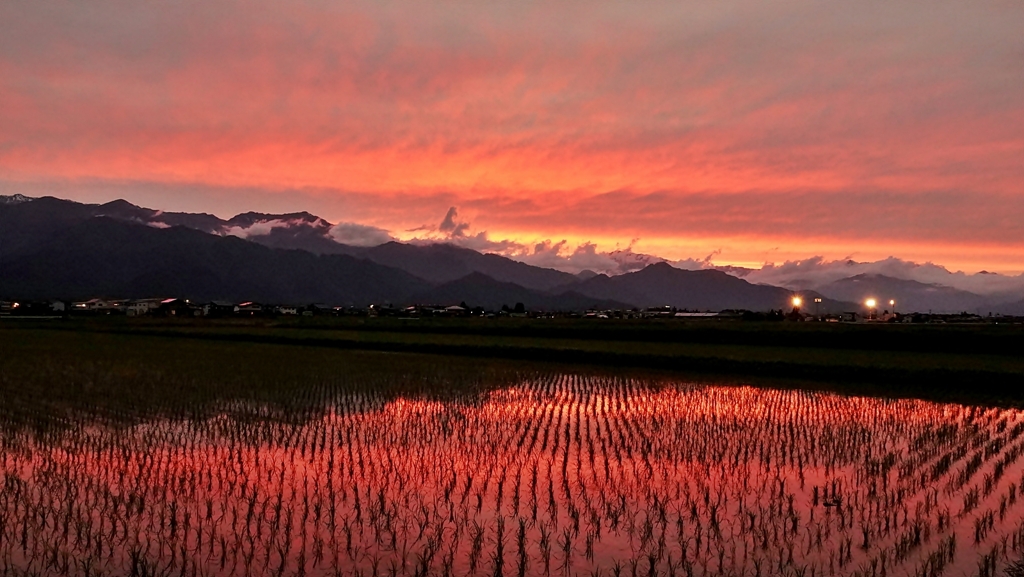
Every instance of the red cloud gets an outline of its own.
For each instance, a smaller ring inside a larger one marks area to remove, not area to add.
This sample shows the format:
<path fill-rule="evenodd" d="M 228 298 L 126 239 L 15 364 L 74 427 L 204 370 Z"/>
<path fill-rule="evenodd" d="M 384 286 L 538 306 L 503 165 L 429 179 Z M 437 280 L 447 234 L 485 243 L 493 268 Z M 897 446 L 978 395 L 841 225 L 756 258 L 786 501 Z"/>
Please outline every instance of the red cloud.
<path fill-rule="evenodd" d="M 991 8 L 948 2 L 861 7 L 790 0 L 730 7 L 714 3 L 652 2 L 641 6 L 596 1 L 583 10 L 573 2 L 402 4 L 363 2 L 326 5 L 268 3 L 244 8 L 218 1 L 185 6 L 100 1 L 50 8 L 36 2 L 0 5 L 0 21 L 9 23 L 0 39 L 0 177 L 11 186 L 51 182 L 149 182 L 188 187 L 268 191 L 305 190 L 325 206 L 340 203 L 392 231 L 435 216 L 439 206 L 466 206 L 487 229 L 547 238 L 651 239 L 712 250 L 725 241 L 763 247 L 780 244 L 880 247 L 895 243 L 927 254 L 928 247 L 967 241 L 1008 254 L 1019 248 L 1024 172 L 1024 70 L 1019 65 L 1024 43 L 1017 25 L 1024 10 L 1018 2 Z"/>

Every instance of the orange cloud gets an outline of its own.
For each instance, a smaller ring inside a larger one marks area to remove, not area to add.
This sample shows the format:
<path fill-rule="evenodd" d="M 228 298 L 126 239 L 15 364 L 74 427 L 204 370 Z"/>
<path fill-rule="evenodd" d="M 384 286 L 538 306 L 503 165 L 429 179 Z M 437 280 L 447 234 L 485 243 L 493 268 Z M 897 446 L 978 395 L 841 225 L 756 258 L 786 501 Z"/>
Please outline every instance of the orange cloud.
<path fill-rule="evenodd" d="M 886 256 L 902 249 L 924 258 L 951 256 L 977 268 L 994 264 L 1019 270 L 1024 164 L 1024 70 L 1018 65 L 1024 42 L 1016 25 L 1024 11 L 1018 2 L 990 7 L 904 1 L 867 11 L 857 6 L 825 6 L 802 0 L 728 7 L 711 3 L 653 2 L 641 6 L 597 1 L 584 10 L 569 2 L 496 4 L 459 1 L 440 3 L 260 4 L 244 9 L 225 2 L 151 6 L 102 1 L 56 8 L 22 3 L 0 5 L 0 21 L 11 23 L 0 39 L 0 180 L 10 189 L 61 183 L 68 196 L 82 199 L 91 183 L 159 185 L 165 207 L 198 190 L 220 190 L 201 210 L 266 202 L 275 193 L 296 195 L 336 220 L 360 218 L 396 233 L 434 219 L 451 205 L 466 209 L 481 229 L 504 238 L 593 240 L 609 246 L 635 238 L 676 258 L 734 245 L 734 260 L 747 262 L 779 245 L 795 257 L 817 254 L 816 245 Z"/>

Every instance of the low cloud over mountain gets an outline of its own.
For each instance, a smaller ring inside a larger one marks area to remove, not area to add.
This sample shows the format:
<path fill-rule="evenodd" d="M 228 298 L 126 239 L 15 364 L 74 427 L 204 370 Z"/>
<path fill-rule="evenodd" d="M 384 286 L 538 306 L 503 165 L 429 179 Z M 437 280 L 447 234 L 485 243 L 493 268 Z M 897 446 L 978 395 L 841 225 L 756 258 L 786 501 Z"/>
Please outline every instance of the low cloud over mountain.
<path fill-rule="evenodd" d="M 616 275 L 640 270 L 650 265 L 665 262 L 683 270 L 697 270 L 709 267 L 714 253 L 702 259 L 669 260 L 653 255 L 635 252 L 632 243 L 624 249 L 601 251 L 596 244 L 589 242 L 573 245 L 566 240 L 545 239 L 532 243 L 526 243 L 511 239 L 493 239 L 488 231 L 474 231 L 471 223 L 459 217 L 458 208 L 452 206 L 438 226 L 426 225 L 407 231 L 416 235 L 407 241 L 414 244 L 426 244 L 442 242 L 477 251 L 497 254 L 535 266 L 554 269 L 575 274 L 585 271 L 592 271 L 601 274 Z"/>
<path fill-rule="evenodd" d="M 787 262 L 780 264 L 765 264 L 761 269 L 734 269 L 729 272 L 753 282 L 795 288 L 818 288 L 845 278 L 861 275 L 879 275 L 927 284 L 934 284 L 988 296 L 999 296 L 1024 293 L 1024 275 L 1011 276 L 985 272 L 970 274 L 960 271 L 953 272 L 940 265 L 929 263 L 920 264 L 893 257 L 873 262 L 858 262 L 850 259 L 829 261 L 818 256 L 804 260 Z"/>
<path fill-rule="evenodd" d="M 226 220 L 210 214 L 177 213 L 143 208 L 121 200 L 99 205 L 84 204 L 52 198 L 0 197 L 0 235 L 6 261 L 30 254 L 59 233 L 86 220 L 102 217 L 158 230 L 183 227 L 218 237 L 235 237 L 276 249 L 300 250 L 317 255 L 347 255 L 406 272 L 430 285 L 444 285 L 479 272 L 499 283 L 513 283 L 528 291 L 540 291 L 551 296 L 571 289 L 587 297 L 641 305 L 665 304 L 693 308 L 780 308 L 792 292 L 816 291 L 825 297 L 848 303 L 862 302 L 866 296 L 898 300 L 900 311 L 1014 312 L 1024 296 L 1024 275 L 1012 276 L 983 272 L 972 274 L 950 271 L 934 263 L 919 264 L 891 257 L 877 262 L 827 261 L 820 257 L 750 268 L 715 265 L 716 252 L 700 258 L 673 260 L 634 251 L 633 246 L 604 252 L 591 242 L 574 246 L 565 240 L 543 240 L 528 245 L 509 239 L 495 239 L 486 231 L 478 231 L 452 206 L 436 224 L 405 231 L 406 240 L 400 243 L 392 232 L 364 224 L 345 222 L 335 224 L 307 212 L 276 214 L 246 212 Z M 698 276 L 679 277 L 670 271 L 712 272 L 720 291 L 727 279 L 739 280 L 744 288 L 765 285 L 780 292 L 753 297 L 742 291 L 743 298 L 716 300 L 704 295 L 697 299 L 690 283 Z M 664 298 L 680 292 L 694 293 L 679 301 Z M 536 302 L 571 302 L 563 300 L 536 297 Z M 627 282 L 637 270 L 645 273 Z"/>
<path fill-rule="evenodd" d="M 819 256 L 797 261 L 788 261 L 781 264 L 767 263 L 758 269 L 715 265 L 713 261 L 717 251 L 703 257 L 673 260 L 634 251 L 632 246 L 611 251 L 602 251 L 592 242 L 574 246 L 565 240 L 545 240 L 528 245 L 508 239 L 493 240 L 486 231 L 473 231 L 471 223 L 458 219 L 457 207 L 451 207 L 439 227 L 422 227 L 429 233 L 411 242 L 446 242 L 475 250 L 496 253 L 527 264 L 577 274 L 587 271 L 614 276 L 643 269 L 652 264 L 665 263 L 682 270 L 719 270 L 753 283 L 784 287 L 793 290 L 820 290 L 828 294 L 825 288 L 844 279 L 868 275 L 934 286 L 937 290 L 947 287 L 964 293 L 960 299 L 928 300 L 938 310 L 972 310 L 1019 299 L 1024 293 L 1024 275 L 1010 276 L 982 271 L 972 274 L 959 271 L 954 272 L 934 263 L 920 264 L 892 257 L 874 262 L 858 262 L 851 259 L 828 261 Z M 914 294 L 924 295 L 930 291 L 923 289 Z M 844 292 L 836 298 L 849 298 Z"/>

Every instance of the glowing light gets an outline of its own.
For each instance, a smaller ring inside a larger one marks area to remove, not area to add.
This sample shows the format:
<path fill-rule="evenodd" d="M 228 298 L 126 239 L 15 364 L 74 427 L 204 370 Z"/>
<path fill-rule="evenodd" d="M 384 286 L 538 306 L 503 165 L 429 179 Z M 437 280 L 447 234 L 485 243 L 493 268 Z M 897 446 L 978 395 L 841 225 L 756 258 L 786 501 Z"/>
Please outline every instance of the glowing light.
<path fill-rule="evenodd" d="M 869 308 L 875 308 L 877 304 L 877 303 L 876 299 L 872 298 L 870 298 L 865 301 L 865 305 Z"/>
<path fill-rule="evenodd" d="M 892 299 L 889 302 L 890 307 L 895 305 L 895 301 L 896 300 Z"/>
<path fill-rule="evenodd" d="M 798 296 L 796 296 L 792 298 L 792 303 L 794 307 L 800 307 L 802 304 L 802 298 Z"/>

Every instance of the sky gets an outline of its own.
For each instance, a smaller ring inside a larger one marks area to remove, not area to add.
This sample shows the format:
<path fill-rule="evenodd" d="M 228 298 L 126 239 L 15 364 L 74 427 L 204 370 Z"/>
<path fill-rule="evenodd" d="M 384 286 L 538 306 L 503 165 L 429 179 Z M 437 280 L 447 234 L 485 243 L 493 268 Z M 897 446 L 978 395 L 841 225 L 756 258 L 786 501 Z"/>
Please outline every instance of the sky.
<path fill-rule="evenodd" d="M 154 2 L 94 0 L 87 2 L 0 2 L 0 194 L 51 195 L 93 203 L 121 198 L 153 208 L 231 215 L 242 211 L 311 212 L 337 223 L 356 223 L 379 235 L 406 240 L 457 230 L 459 243 L 540 263 L 549 256 L 630 251 L 677 261 L 760 267 L 766 263 L 898 260 L 941 264 L 952 270 L 1021 273 L 1024 268 L 1024 7 L 1020 0 L 844 2 L 785 0 L 607 2 L 599 0 L 438 1 Z M 437 230 L 452 215 L 452 230 Z"/>

